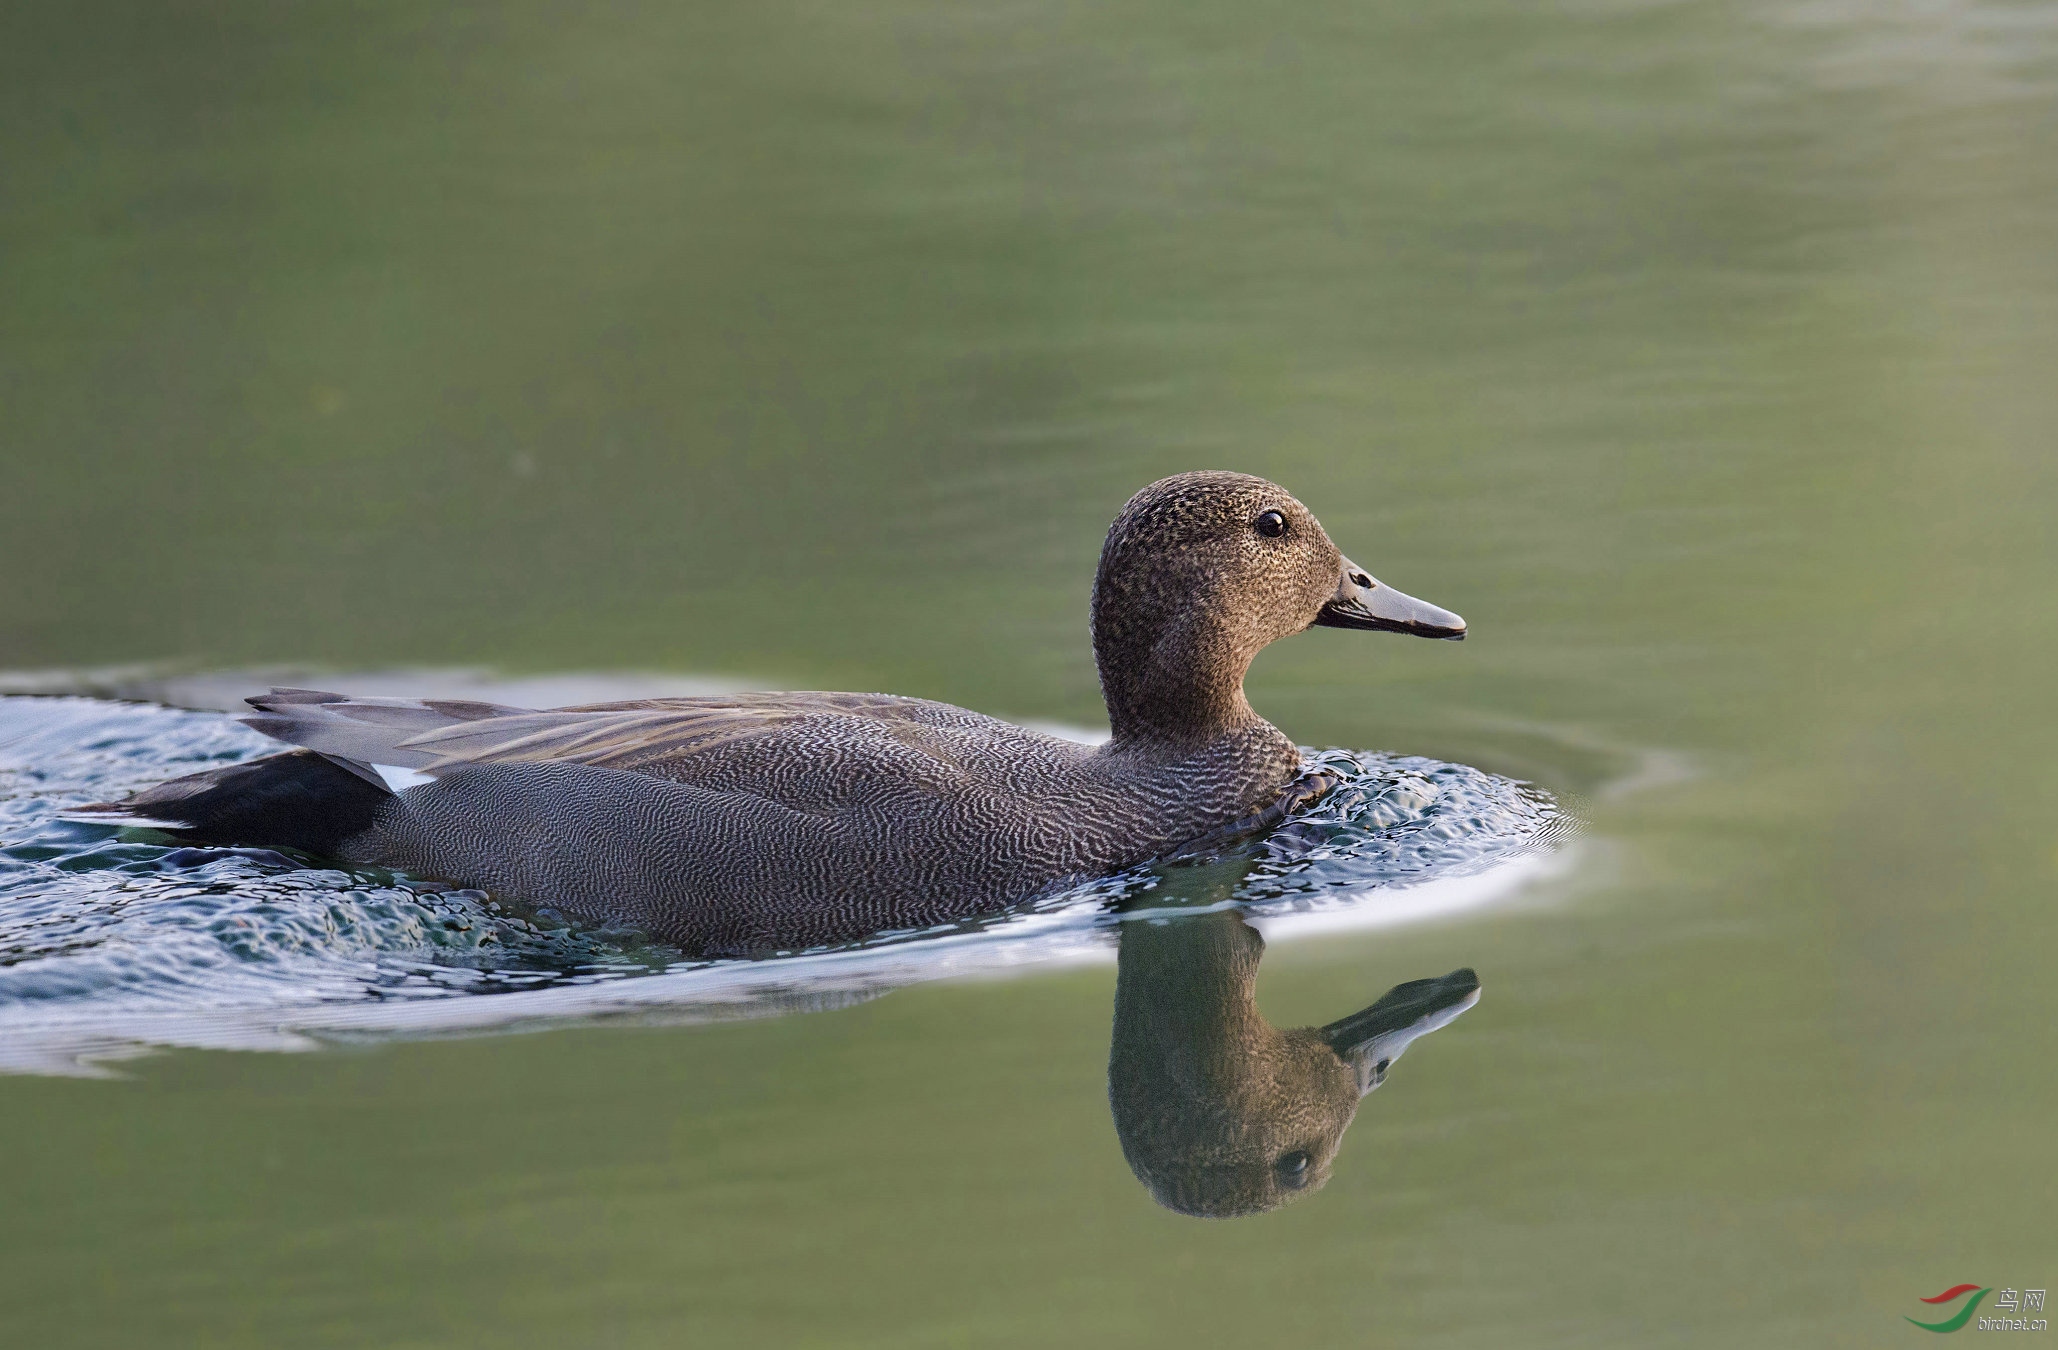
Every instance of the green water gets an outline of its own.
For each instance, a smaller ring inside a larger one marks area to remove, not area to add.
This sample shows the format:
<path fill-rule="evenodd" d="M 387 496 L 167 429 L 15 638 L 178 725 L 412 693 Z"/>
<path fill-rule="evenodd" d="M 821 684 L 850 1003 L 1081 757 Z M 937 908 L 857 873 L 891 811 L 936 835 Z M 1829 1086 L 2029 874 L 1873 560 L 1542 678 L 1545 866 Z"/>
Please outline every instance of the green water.
<path fill-rule="evenodd" d="M 1020 718 L 1097 719 L 1084 607 L 1100 532 L 1128 492 L 1164 472 L 1230 466 L 1286 483 L 1377 576 L 1467 616 L 1463 646 L 1315 631 L 1259 660 L 1252 701 L 1299 740 L 1457 758 L 1577 796 L 1588 828 L 1569 874 L 1486 916 L 1274 948 L 1259 993 L 1280 1025 L 1336 1018 L 1396 981 L 1473 965 L 1484 1001 L 1409 1057 L 1348 1133 L 1327 1190 L 1277 1214 L 1209 1224 L 1159 1210 L 1127 1173 L 1105 1100 L 1112 967 L 917 988 L 842 1011 L 696 1030 L 620 1026 L 282 1055 L 181 1052 L 134 1063 L 120 1082 L 0 1079 L 0 1342 L 12 1345 L 1882 1345 L 1922 1339 L 1902 1318 L 1954 1283 L 2045 1289 L 2058 1274 L 2053 1059 L 2058 722 L 2050 714 L 2058 366 L 2058 22 L 2049 6 L 2001 3 L 1216 5 L 57 5 L 33 0 L 0 16 L 0 668 L 492 665 L 511 671 L 656 670 L 925 695 Z"/>

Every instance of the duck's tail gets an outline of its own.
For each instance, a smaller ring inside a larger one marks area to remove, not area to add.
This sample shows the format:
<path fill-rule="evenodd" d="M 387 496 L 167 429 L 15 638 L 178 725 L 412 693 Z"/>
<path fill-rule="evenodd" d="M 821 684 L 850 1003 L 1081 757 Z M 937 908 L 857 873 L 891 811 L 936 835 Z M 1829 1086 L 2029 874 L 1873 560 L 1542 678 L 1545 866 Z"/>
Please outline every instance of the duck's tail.
<path fill-rule="evenodd" d="M 394 795 L 372 771 L 314 751 L 297 750 L 186 776 L 154 786 L 122 802 L 92 804 L 66 811 L 67 818 L 96 823 L 143 826 L 176 832 L 188 842 L 221 845 L 262 845 L 293 848 L 317 856 L 338 857 L 345 841 L 369 828 Z"/>

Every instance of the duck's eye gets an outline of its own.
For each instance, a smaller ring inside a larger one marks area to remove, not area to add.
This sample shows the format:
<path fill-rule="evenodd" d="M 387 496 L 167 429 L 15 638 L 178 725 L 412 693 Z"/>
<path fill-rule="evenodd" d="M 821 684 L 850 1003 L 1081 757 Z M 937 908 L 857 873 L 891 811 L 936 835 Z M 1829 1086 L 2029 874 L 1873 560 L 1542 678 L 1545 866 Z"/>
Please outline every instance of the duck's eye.
<path fill-rule="evenodd" d="M 1288 523 L 1283 513 L 1275 509 L 1268 509 L 1257 516 L 1253 524 L 1255 529 L 1260 535 L 1270 538 L 1280 537 L 1287 531 Z"/>
<path fill-rule="evenodd" d="M 1280 1156 L 1274 1163 L 1275 1172 L 1283 1185 L 1296 1188 L 1305 1183 L 1310 1171 L 1311 1159 L 1307 1151 L 1293 1150 Z"/>

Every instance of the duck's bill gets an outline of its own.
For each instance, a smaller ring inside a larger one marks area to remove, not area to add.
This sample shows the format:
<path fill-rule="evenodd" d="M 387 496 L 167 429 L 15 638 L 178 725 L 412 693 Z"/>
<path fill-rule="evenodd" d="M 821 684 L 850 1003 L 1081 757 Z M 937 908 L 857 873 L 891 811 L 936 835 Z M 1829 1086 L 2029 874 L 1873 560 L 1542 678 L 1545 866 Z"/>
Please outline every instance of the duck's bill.
<path fill-rule="evenodd" d="M 1448 1024 L 1479 1001 L 1481 985 L 1472 969 L 1463 967 L 1443 977 L 1413 981 L 1396 986 L 1369 1008 L 1321 1028 L 1321 1034 L 1338 1056 L 1354 1069 L 1361 1098 L 1381 1085 L 1390 1066 L 1414 1040 Z"/>
<path fill-rule="evenodd" d="M 1460 641 L 1466 636 L 1466 621 L 1460 616 L 1380 583 L 1354 564 L 1345 560 L 1336 595 L 1321 608 L 1314 623 L 1321 626 L 1406 633 L 1427 638 Z"/>

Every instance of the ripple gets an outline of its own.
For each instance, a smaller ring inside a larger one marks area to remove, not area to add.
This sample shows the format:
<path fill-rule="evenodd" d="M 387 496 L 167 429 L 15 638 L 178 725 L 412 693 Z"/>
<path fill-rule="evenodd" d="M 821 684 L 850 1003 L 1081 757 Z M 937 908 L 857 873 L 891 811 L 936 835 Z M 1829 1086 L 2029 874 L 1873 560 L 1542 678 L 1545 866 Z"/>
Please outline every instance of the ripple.
<path fill-rule="evenodd" d="M 188 772 L 269 752 L 276 744 L 220 714 L 80 697 L 0 697 L 0 1071 L 91 1073 L 104 1063 L 165 1046 L 294 1050 L 341 1038 L 479 1033 L 606 1017 L 686 1023 L 845 1005 L 921 979 L 1107 956 L 1113 903 L 1144 904 L 1178 869 L 1139 869 L 1089 883 L 1006 914 L 763 961 L 696 961 L 638 934 L 572 925 L 550 911 L 514 912 L 485 894 L 378 871 L 326 868 L 272 849 L 172 847 L 147 832 L 63 821 L 60 812 Z M 1238 852 L 1251 866 L 1237 896 L 1272 937 L 1321 928 L 1401 922 L 1484 902 L 1532 875 L 1570 825 L 1551 797 L 1531 786 L 1464 766 L 1421 758 L 1328 749 L 1309 757 L 1341 780 L 1337 790 Z"/>

